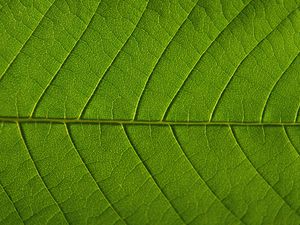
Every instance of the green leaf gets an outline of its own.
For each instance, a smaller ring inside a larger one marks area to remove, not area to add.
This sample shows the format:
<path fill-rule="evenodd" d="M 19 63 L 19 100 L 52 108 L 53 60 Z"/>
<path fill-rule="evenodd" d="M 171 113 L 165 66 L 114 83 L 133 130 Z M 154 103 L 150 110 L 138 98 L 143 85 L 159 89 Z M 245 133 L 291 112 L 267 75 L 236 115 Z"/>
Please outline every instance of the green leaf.
<path fill-rule="evenodd" d="M 300 225 L 300 8 L 300 0 L 115 0 L 38 0 L 0 0 L 0 210 L 0 224 L 127 224 L 131 225 L 150 224 L 191 224 L 223 225 L 235 224 L 254 225 L 261 224 Z"/>

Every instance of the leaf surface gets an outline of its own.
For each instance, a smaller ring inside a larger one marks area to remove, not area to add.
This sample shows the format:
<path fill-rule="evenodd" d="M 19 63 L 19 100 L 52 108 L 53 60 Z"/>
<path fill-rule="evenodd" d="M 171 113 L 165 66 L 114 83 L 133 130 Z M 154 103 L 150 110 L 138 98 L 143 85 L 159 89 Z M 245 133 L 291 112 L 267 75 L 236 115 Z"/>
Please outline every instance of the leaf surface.
<path fill-rule="evenodd" d="M 0 224 L 209 224 L 242 224 L 247 225 L 268 224 L 300 224 L 300 52 L 300 2 L 296 0 L 214 0 L 210 1 L 198 0 L 145 0 L 29 1 L 0 1 Z"/>

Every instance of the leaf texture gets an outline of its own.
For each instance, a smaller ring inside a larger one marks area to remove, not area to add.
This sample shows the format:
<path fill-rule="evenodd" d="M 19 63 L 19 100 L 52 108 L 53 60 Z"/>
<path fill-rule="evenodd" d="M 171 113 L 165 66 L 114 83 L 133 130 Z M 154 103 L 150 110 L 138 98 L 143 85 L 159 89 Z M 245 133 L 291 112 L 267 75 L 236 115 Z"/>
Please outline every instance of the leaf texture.
<path fill-rule="evenodd" d="M 298 225 L 300 221 L 300 0 L 211 0 L 89 0 L 85 1 L 69 0 L 32 1 L 0 0 L 0 224 L 160 224 L 255 225 L 259 224 Z"/>

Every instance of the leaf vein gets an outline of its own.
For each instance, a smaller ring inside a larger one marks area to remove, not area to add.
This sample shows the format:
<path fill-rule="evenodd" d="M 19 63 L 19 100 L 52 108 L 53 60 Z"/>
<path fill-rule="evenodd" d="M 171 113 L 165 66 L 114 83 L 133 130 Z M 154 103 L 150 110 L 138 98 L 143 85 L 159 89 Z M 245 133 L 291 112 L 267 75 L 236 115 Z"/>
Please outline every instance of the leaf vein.
<path fill-rule="evenodd" d="M 200 0 L 198 0 L 189 13 L 187 13 L 186 17 L 182 23 L 179 26 L 177 30 L 164 49 L 162 53 L 155 64 L 154 67 L 151 72 L 147 79 L 140 95 L 137 102 L 134 113 L 133 118 L 133 120 L 135 120 L 137 116 L 140 103 L 141 99 L 142 99 L 146 89 L 148 85 L 151 80 L 151 76 L 152 77 L 155 70 L 160 63 L 166 53 L 169 48 L 170 45 L 174 39 L 178 34 L 184 25 L 188 20 L 189 17 L 192 13 L 198 4 Z"/>
<path fill-rule="evenodd" d="M 231 214 L 237 219 L 244 224 L 247 224 L 241 219 L 243 218 L 239 218 L 237 214 L 225 204 L 222 200 L 218 195 L 211 187 L 194 166 L 190 159 L 187 155 L 185 150 L 184 149 L 182 145 L 179 141 L 176 133 L 173 127 L 170 125 L 169 127 L 171 131 L 173 137 L 178 146 L 181 150 L 184 156 L 187 160 L 191 166 L 194 171 L 195 171 L 198 176 L 208 189 L 216 198 L 229 212 Z"/>
<path fill-rule="evenodd" d="M 281 125 L 288 126 L 299 126 L 300 122 L 239 122 L 217 121 L 154 121 L 134 120 L 136 121 L 130 120 L 121 120 L 123 119 L 116 120 L 94 119 L 78 119 L 56 118 L 39 118 L 17 117 L 0 117 L 0 122 L 14 123 L 18 122 L 19 123 L 57 123 L 80 124 L 120 124 L 143 125 L 159 125 L 163 126 L 172 125 L 188 125 L 193 126 L 197 125 L 201 126 L 208 125 L 215 125 L 226 126 L 230 125 L 241 126 L 283 126 Z"/>
<path fill-rule="evenodd" d="M 294 63 L 298 57 L 300 53 L 300 51 L 296 56 L 291 62 L 288 66 L 279 77 L 274 84 L 269 92 L 269 93 L 265 102 L 263 108 L 261 116 L 261 120 L 262 122 L 266 111 L 267 105 L 270 99 L 271 95 L 273 92 L 273 91 L 280 82 L 280 81 L 284 76 L 289 69 Z"/>
<path fill-rule="evenodd" d="M 220 93 L 218 98 L 215 103 L 210 116 L 209 120 L 210 122 L 213 118 L 215 114 L 217 108 L 221 100 L 225 93 L 227 88 L 230 84 L 234 77 L 234 76 L 238 71 L 244 63 L 246 59 L 250 56 L 259 45 L 271 35 L 274 31 L 278 29 L 278 28 L 285 20 L 289 18 L 290 14 L 291 15 L 298 10 L 300 6 L 299 6 L 295 8 L 295 9 L 288 13 L 288 15 L 282 20 L 262 39 L 255 45 L 252 49 L 242 60 L 235 69 L 234 71 Z"/>
<path fill-rule="evenodd" d="M 300 157 L 300 150 L 298 150 L 298 147 L 297 149 L 294 143 L 293 143 L 290 137 L 290 136 L 287 131 L 285 126 L 282 126 L 284 132 L 286 136 L 288 141 L 296 152 L 297 152 L 297 153 Z"/>
<path fill-rule="evenodd" d="M 166 120 L 166 118 L 168 114 L 178 95 L 189 79 L 191 74 L 195 69 L 196 67 L 200 62 L 203 57 L 207 54 L 208 50 L 212 47 L 215 42 L 224 32 L 232 23 L 234 21 L 239 17 L 242 13 L 254 0 L 252 0 L 247 4 L 246 4 L 240 12 L 234 17 L 232 19 L 223 29 L 223 30 L 219 32 L 219 33 L 209 45 L 201 55 L 195 64 L 188 73 L 180 86 L 177 90 L 174 96 L 171 100 L 162 116 L 162 119 L 160 120 Z"/>
<path fill-rule="evenodd" d="M 62 68 L 68 60 L 72 53 L 76 48 L 82 37 L 83 37 L 94 18 L 102 0 L 100 0 L 97 7 L 88 23 L 85 27 L 82 33 L 78 39 L 75 43 L 71 50 L 67 55 L 64 60 L 61 64 L 56 72 L 49 81 L 46 86 L 43 90 L 38 99 L 34 105 L 32 110 L 30 114 L 30 117 L 32 117 L 37 108 L 39 104 L 43 98 L 46 92 L 61 70 Z"/>
<path fill-rule="evenodd" d="M 143 17 L 143 16 L 147 9 L 148 3 L 151 1 L 149 0 L 147 2 L 144 10 L 140 17 L 131 33 L 128 37 L 115 56 L 110 64 L 109 64 L 104 73 L 99 79 L 97 82 L 97 83 L 92 92 L 83 106 L 79 114 L 78 119 L 82 118 L 88 106 L 92 100 L 101 83 L 108 73 L 113 64 L 119 56 L 123 49 L 126 45 L 130 39 L 132 35 L 135 31 L 137 29 L 138 25 Z"/>
<path fill-rule="evenodd" d="M 31 33 L 27 39 L 18 52 L 8 65 L 2 74 L 1 76 L 0 74 L 0 83 L 2 79 L 11 66 L 14 64 L 18 56 L 19 56 L 23 49 L 27 44 L 29 40 L 30 40 L 34 33 L 40 25 L 43 20 L 44 19 L 46 15 L 55 3 L 58 0 L 55 0 L 49 7 L 46 12 L 42 16 L 37 25 Z"/>
<path fill-rule="evenodd" d="M 122 125 L 121 125 L 125 135 L 128 140 L 128 141 L 132 148 L 138 158 L 142 163 L 144 167 L 152 179 L 155 184 L 158 188 L 162 194 L 169 203 L 170 205 L 174 210 L 179 217 L 181 221 L 185 224 L 187 224 L 187 223 L 183 217 L 181 215 L 172 202 L 167 196 L 164 190 L 160 186 L 158 183 L 157 179 L 155 177 L 152 173 L 151 171 L 138 152 L 132 141 L 129 136 L 128 133 L 127 128 Z"/>
<path fill-rule="evenodd" d="M 241 151 L 244 155 L 248 161 L 255 170 L 257 174 L 261 177 L 270 188 L 271 189 L 275 192 L 292 211 L 299 216 L 300 216 L 300 215 L 287 200 L 283 197 L 281 195 L 271 184 L 263 175 L 255 166 L 253 162 L 250 159 L 242 147 L 237 138 L 235 132 L 230 125 L 228 126 L 231 134 L 234 140 L 238 146 Z"/>
<path fill-rule="evenodd" d="M 30 150 L 29 150 L 25 137 L 23 130 L 19 122 L 17 122 L 17 127 L 22 141 L 24 146 L 27 151 L 31 161 L 32 161 L 34 168 L 36 171 L 38 176 L 42 182 L 45 188 L 53 200 L 55 204 L 61 212 L 64 219 L 67 223 L 68 224 L 70 224 L 69 221 L 68 221 L 65 213 L 60 206 L 60 205 L 56 199 L 53 195 L 42 177 L 38 168 L 34 160 Z"/>
<path fill-rule="evenodd" d="M 90 175 L 93 181 L 96 185 L 99 191 L 101 192 L 109 206 L 116 214 L 120 219 L 120 220 L 126 224 L 128 223 L 124 220 L 124 219 L 120 214 L 118 210 L 114 207 L 112 202 L 109 199 L 104 193 L 104 192 L 96 180 L 93 174 L 90 169 L 87 165 L 87 164 L 83 158 L 75 144 L 75 143 L 69 131 L 69 128 L 65 122 L 65 129 L 71 143 L 73 147 L 87 171 Z"/>
<path fill-rule="evenodd" d="M 19 218 L 21 219 L 22 223 L 24 223 L 24 222 L 20 214 L 20 213 L 11 197 L 5 189 L 3 184 L 1 182 L 0 185 L 2 188 L 5 194 L 6 195 L 13 206 Z"/>

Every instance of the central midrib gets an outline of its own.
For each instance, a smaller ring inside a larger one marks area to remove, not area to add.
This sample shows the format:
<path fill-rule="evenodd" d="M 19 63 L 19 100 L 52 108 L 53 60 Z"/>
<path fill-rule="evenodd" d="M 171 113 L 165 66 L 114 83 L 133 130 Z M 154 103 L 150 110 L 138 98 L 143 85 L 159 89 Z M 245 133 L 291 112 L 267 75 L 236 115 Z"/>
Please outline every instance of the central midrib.
<path fill-rule="evenodd" d="M 239 122 L 217 121 L 160 121 L 156 121 L 134 120 L 124 120 L 116 119 L 118 120 L 100 119 L 75 119 L 53 118 L 38 118 L 16 117 L 0 117 L 0 122 L 29 123 L 68 123 L 91 124 L 115 124 L 148 125 L 166 125 L 164 126 L 173 125 L 217 125 L 228 126 L 232 125 L 241 126 L 300 126 L 300 122 Z"/>

